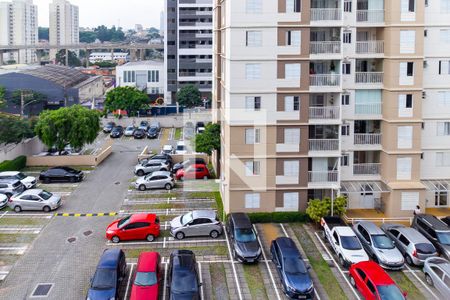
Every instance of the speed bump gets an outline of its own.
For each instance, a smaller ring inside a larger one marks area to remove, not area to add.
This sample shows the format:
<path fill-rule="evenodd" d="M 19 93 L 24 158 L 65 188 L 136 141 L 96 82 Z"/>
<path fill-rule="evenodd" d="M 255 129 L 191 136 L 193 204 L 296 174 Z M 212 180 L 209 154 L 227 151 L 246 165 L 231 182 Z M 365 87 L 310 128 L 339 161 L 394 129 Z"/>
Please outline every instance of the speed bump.
<path fill-rule="evenodd" d="M 54 216 L 59 217 L 98 217 L 111 216 L 115 216 L 119 214 L 116 212 L 107 212 L 105 213 L 55 213 Z"/>

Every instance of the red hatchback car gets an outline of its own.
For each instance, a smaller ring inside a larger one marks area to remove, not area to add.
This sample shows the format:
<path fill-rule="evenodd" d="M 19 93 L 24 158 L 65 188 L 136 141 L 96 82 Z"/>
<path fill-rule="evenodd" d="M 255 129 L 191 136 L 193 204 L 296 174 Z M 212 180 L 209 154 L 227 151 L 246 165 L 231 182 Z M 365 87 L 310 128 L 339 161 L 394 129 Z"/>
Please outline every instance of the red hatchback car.
<path fill-rule="evenodd" d="M 161 259 L 159 253 L 155 252 L 142 252 L 139 257 L 136 269 L 136 273 L 134 277 L 131 291 L 130 300 L 157 300 L 159 297 L 159 286 L 162 279 L 162 275 L 160 265 Z"/>
<path fill-rule="evenodd" d="M 208 179 L 210 176 L 209 170 L 205 164 L 194 164 L 185 169 L 179 169 L 176 173 L 176 179 L 178 180 L 193 179 Z"/>
<path fill-rule="evenodd" d="M 106 238 L 111 241 L 115 243 L 126 240 L 146 240 L 150 242 L 160 235 L 160 222 L 158 217 L 154 214 L 147 214 L 143 213 L 141 214 L 137 214 L 131 215 L 115 221 L 108 226 L 106 230 Z"/>
<path fill-rule="evenodd" d="M 400 290 L 400 289 L 387 273 L 376 263 L 372 261 L 364 261 L 352 265 L 349 270 L 350 280 L 353 286 L 362 294 L 364 298 L 370 300 L 374 299 L 379 300 L 401 300 L 406 299 L 407 293 Z"/>

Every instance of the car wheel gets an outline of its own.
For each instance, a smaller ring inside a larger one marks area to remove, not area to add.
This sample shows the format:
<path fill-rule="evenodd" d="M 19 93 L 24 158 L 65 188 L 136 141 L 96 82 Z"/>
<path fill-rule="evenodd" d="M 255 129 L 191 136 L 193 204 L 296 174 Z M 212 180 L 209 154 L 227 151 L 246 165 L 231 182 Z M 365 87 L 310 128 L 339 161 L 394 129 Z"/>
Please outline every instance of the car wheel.
<path fill-rule="evenodd" d="M 407 254 L 406 259 L 407 264 L 413 266 L 411 265 L 415 265 L 414 264 L 410 256 L 408 255 Z"/>
<path fill-rule="evenodd" d="M 339 261 L 342 266 L 345 267 L 345 262 L 342 256 L 343 255 L 339 255 Z"/>
<path fill-rule="evenodd" d="M 217 238 L 219 236 L 219 232 L 215 230 L 212 230 L 210 233 L 210 237 L 213 238 Z"/>
<path fill-rule="evenodd" d="M 175 237 L 179 240 L 180 240 L 184 239 L 185 235 L 183 232 L 180 232 L 176 233 Z"/>
<path fill-rule="evenodd" d="M 43 182 L 44 180 L 44 183 L 49 184 L 50 183 L 50 179 L 48 178 L 44 178 Z"/>
<path fill-rule="evenodd" d="M 113 243 L 119 243 L 120 242 L 120 238 L 117 236 L 113 236 L 111 240 Z"/>
<path fill-rule="evenodd" d="M 165 185 L 165 189 L 167 190 L 171 190 L 172 189 L 172 185 L 168 183 Z"/>
<path fill-rule="evenodd" d="M 138 170 L 137 173 L 138 176 L 144 176 L 145 175 L 143 170 Z"/>
<path fill-rule="evenodd" d="M 146 190 L 146 186 L 143 184 L 141 185 L 139 185 L 139 190 L 141 191 L 145 191 Z"/>
<path fill-rule="evenodd" d="M 19 206 L 15 206 L 14 209 L 14 210 L 16 213 L 20 213 L 22 210 L 23 209 Z"/>
<path fill-rule="evenodd" d="M 433 286 L 434 284 L 434 283 L 430 275 L 426 273 L 425 276 L 426 281 L 428 285 Z"/>
<path fill-rule="evenodd" d="M 356 288 L 356 283 L 354 278 L 352 278 L 354 277 L 350 275 L 350 282 L 352 286 Z"/>
<path fill-rule="evenodd" d="M 146 240 L 149 242 L 153 242 L 155 239 L 154 235 L 149 234 L 148 236 L 147 234 Z"/>
<path fill-rule="evenodd" d="M 51 208 L 48 206 L 44 206 L 43 209 L 43 211 L 47 213 L 51 211 Z"/>

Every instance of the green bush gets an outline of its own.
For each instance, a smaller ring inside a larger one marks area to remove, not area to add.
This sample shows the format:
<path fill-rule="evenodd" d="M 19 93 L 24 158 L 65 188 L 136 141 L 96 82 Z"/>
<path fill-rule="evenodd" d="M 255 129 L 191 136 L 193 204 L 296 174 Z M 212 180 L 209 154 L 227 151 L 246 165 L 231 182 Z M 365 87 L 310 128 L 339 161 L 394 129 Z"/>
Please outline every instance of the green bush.
<path fill-rule="evenodd" d="M 0 163 L 0 172 L 7 171 L 19 171 L 26 167 L 26 156 L 20 156 L 13 160 L 7 160 Z"/>
<path fill-rule="evenodd" d="M 215 200 L 217 208 L 217 213 L 220 220 L 224 222 L 226 221 L 226 215 L 224 220 L 224 211 L 223 204 L 220 192 L 217 191 L 213 193 L 214 195 Z"/>
<path fill-rule="evenodd" d="M 305 222 L 309 221 L 309 219 L 305 212 L 270 212 L 268 213 L 249 213 L 248 215 L 252 223 L 282 223 L 301 222 Z"/>

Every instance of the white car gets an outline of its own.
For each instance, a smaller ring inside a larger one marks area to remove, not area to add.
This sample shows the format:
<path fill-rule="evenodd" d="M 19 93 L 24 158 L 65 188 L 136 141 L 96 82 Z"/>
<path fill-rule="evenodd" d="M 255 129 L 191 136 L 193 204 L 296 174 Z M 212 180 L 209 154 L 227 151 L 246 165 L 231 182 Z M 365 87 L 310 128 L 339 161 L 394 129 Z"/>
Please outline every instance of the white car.
<path fill-rule="evenodd" d="M 181 142 L 178 142 L 175 150 L 175 154 L 187 154 L 187 149 L 186 145 L 184 141 L 179 141 Z"/>
<path fill-rule="evenodd" d="M 0 180 L 3 179 L 14 179 L 18 180 L 24 185 L 26 189 L 30 189 L 35 187 L 37 182 L 35 177 L 31 176 L 28 176 L 21 172 L 15 171 L 8 171 L 6 172 L 1 172 L 0 175 Z"/>
<path fill-rule="evenodd" d="M 174 149 L 172 145 L 164 145 L 162 149 L 161 154 L 172 154 L 174 153 Z"/>
<path fill-rule="evenodd" d="M 1 194 L 0 192 L 0 209 L 6 207 L 8 203 L 8 196 L 4 194 Z"/>

